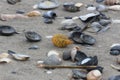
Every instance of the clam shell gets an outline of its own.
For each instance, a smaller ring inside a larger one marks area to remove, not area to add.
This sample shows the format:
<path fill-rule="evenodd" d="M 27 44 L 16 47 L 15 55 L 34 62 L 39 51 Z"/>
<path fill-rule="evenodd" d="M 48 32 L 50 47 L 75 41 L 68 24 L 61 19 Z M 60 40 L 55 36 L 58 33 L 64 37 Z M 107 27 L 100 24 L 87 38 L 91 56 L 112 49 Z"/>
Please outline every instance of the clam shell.
<path fill-rule="evenodd" d="M 29 59 L 30 57 L 30 56 L 22 54 L 18 54 L 10 50 L 8 50 L 8 54 L 9 54 L 15 59 L 21 61 L 25 61 Z"/>
<path fill-rule="evenodd" d="M 8 3 L 13 5 L 17 3 L 17 2 L 21 2 L 21 0 L 7 0 Z"/>
<path fill-rule="evenodd" d="M 53 11 L 48 11 L 44 13 L 43 16 L 45 18 L 55 19 L 56 16 L 57 18 L 57 14 Z"/>
<path fill-rule="evenodd" d="M 0 63 L 10 63 L 11 61 L 11 59 L 7 58 L 1 58 L 0 61 Z"/>
<path fill-rule="evenodd" d="M 28 31 L 26 32 L 25 33 L 25 37 L 26 37 L 28 41 L 35 42 L 37 42 L 41 40 L 41 36 L 37 33 L 33 31 Z"/>
<path fill-rule="evenodd" d="M 97 65 L 98 63 L 98 61 L 97 56 L 93 56 L 95 57 L 87 57 L 80 61 L 75 64 L 80 65 L 88 66 Z"/>
<path fill-rule="evenodd" d="M 30 17 L 34 17 L 42 15 L 41 14 L 39 11 L 35 10 L 33 11 L 29 11 L 31 12 L 26 13 L 26 16 Z"/>
<path fill-rule="evenodd" d="M 73 71 L 72 69 L 72 74 L 73 72 L 72 77 L 75 79 L 85 79 L 87 76 L 87 71 L 80 70 L 74 69 Z"/>
<path fill-rule="evenodd" d="M 94 70 L 90 71 L 87 75 L 87 80 L 101 80 L 102 79 L 102 75 L 100 71 L 98 70 Z"/>
<path fill-rule="evenodd" d="M 76 3 L 75 5 L 76 7 L 80 7 L 83 6 L 83 3 Z"/>
<path fill-rule="evenodd" d="M 13 27 L 6 25 L 1 25 L 0 28 L 0 34 L 4 36 L 10 36 L 16 33 L 17 33 L 15 29 Z"/>
<path fill-rule="evenodd" d="M 47 55 L 48 57 L 52 55 L 60 56 L 60 53 L 59 52 L 55 50 L 50 50 L 52 51 L 49 51 Z"/>
<path fill-rule="evenodd" d="M 87 22 L 94 18 L 94 17 L 99 16 L 100 13 L 96 12 L 98 13 L 91 13 L 84 15 L 83 15 L 79 17 L 83 22 Z"/>
<path fill-rule="evenodd" d="M 5 58 L 6 58 L 10 55 L 7 53 L 0 53 L 0 59 Z"/>
<path fill-rule="evenodd" d="M 46 10 L 51 9 L 57 8 L 59 5 L 58 1 L 56 0 L 43 0 L 38 4 L 38 8 Z"/>
<path fill-rule="evenodd" d="M 90 25 L 91 27 L 95 32 L 99 32 L 103 27 L 100 23 L 96 22 L 94 22 Z"/>
<path fill-rule="evenodd" d="M 120 75 L 116 75 L 109 77 L 109 79 L 107 80 L 120 80 Z"/>
<path fill-rule="evenodd" d="M 50 56 L 45 59 L 43 64 L 50 65 L 60 65 L 62 63 L 62 59 L 56 55 L 52 55 Z"/>
<path fill-rule="evenodd" d="M 111 10 L 119 11 L 120 9 L 120 5 L 112 5 L 114 6 L 109 6 L 108 9 Z"/>
<path fill-rule="evenodd" d="M 112 55 L 120 55 L 120 44 L 114 44 L 111 46 L 110 53 Z"/>

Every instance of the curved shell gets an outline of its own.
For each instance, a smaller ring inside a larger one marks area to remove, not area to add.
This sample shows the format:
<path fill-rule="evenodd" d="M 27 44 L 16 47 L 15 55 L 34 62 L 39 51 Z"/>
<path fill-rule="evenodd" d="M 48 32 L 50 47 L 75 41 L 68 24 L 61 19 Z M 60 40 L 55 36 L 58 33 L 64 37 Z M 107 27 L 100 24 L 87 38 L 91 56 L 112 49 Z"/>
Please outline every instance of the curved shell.
<path fill-rule="evenodd" d="M 41 36 L 37 33 L 32 31 L 27 31 L 26 33 L 25 31 L 25 36 L 29 42 L 30 41 L 33 42 L 37 42 L 41 40 Z"/>
<path fill-rule="evenodd" d="M 52 51 L 49 51 L 47 55 L 48 57 L 52 55 L 60 56 L 60 53 L 54 50 L 50 50 Z"/>
<path fill-rule="evenodd" d="M 6 36 L 10 36 L 16 33 L 16 31 L 13 27 L 6 25 L 1 25 L 0 28 L 0 34 Z"/>

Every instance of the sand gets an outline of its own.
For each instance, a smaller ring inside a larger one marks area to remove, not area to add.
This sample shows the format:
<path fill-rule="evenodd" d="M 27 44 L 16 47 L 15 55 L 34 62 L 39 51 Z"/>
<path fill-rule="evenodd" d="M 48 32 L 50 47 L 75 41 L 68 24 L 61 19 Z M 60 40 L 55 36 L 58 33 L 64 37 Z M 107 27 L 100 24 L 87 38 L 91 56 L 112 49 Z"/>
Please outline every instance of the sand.
<path fill-rule="evenodd" d="M 0 64 L 0 80 L 69 80 L 67 75 L 71 73 L 71 69 L 58 69 L 52 70 L 52 74 L 47 74 L 45 69 L 41 69 L 36 67 L 36 64 L 38 60 L 42 60 L 46 58 L 46 53 L 51 50 L 56 50 L 62 52 L 66 50 L 71 49 L 76 45 L 74 44 L 73 44 L 65 48 L 58 48 L 53 45 L 51 41 L 51 39 L 47 39 L 46 36 L 55 35 L 53 34 L 59 33 L 68 34 L 68 31 L 61 31 L 57 29 L 62 26 L 61 25 L 60 23 L 62 19 L 57 19 L 52 23 L 54 24 L 46 24 L 43 22 L 43 18 L 40 16 L 41 17 L 37 17 L 26 19 L 16 19 L 5 21 L 0 21 L 0 25 L 8 25 L 13 26 L 16 30 L 17 31 L 21 33 L 22 34 L 16 34 L 12 36 L 8 37 L 4 36 L 0 36 L 0 53 L 7 52 L 7 50 L 12 50 L 19 53 L 27 54 L 31 56 L 30 60 L 24 62 L 20 61 L 17 61 L 13 59 L 12 58 L 12 62 L 8 64 Z M 104 67 L 103 74 L 103 80 L 107 80 L 109 76 L 120 74 L 119 72 L 111 68 L 110 65 L 111 64 L 115 63 L 115 61 L 116 57 L 109 54 L 110 46 L 114 43 L 120 43 L 120 38 L 119 34 L 120 34 L 119 28 L 120 30 L 119 24 L 110 24 L 111 28 L 107 31 L 103 33 L 97 34 L 90 34 L 95 37 L 97 41 L 95 45 L 88 48 L 84 46 L 80 45 L 78 45 L 81 49 L 81 51 L 85 52 L 88 56 L 92 56 L 96 55 L 98 56 L 99 64 L 100 66 Z M 11 5 L 6 2 L 6 0 L 0 0 L 0 13 L 9 13 L 13 14 L 17 11 L 15 10 L 25 10 L 25 12 L 27 12 L 33 10 L 32 7 L 35 4 L 39 2 L 39 0 L 21 0 L 23 1 L 14 5 Z M 42 41 L 33 43 L 26 41 L 26 39 L 24 35 L 23 30 L 29 31 L 30 30 L 37 32 L 42 36 Z M 60 7 L 54 10 L 57 14 L 59 17 L 66 16 L 77 16 L 82 15 L 86 13 L 88 13 L 85 8 L 86 7 L 82 7 L 80 12 L 72 13 L 64 11 L 62 6 L 61 4 Z M 85 4 L 94 4 L 98 5 L 93 1 L 89 0 L 59 0 L 62 5 L 63 3 L 63 2 L 67 2 L 71 1 L 76 2 L 82 2 Z M 120 13 L 119 11 L 108 11 L 106 14 L 110 16 L 112 20 L 113 19 L 120 19 L 119 15 Z M 39 47 L 39 49 L 35 50 L 29 50 L 28 48 L 33 45 L 38 45 Z M 68 61 L 63 61 L 63 66 L 64 64 L 68 65 L 73 64 L 72 62 Z M 38 11 L 45 12 L 44 10 L 40 10 Z"/>

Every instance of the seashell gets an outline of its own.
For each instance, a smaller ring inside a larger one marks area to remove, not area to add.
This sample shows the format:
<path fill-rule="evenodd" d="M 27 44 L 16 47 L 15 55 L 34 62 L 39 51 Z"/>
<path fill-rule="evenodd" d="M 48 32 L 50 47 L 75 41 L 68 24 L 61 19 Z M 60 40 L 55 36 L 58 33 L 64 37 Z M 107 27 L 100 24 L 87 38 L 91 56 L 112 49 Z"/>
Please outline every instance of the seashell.
<path fill-rule="evenodd" d="M 10 50 L 8 50 L 8 54 L 9 54 L 15 59 L 21 61 L 25 61 L 29 59 L 30 57 L 30 56 L 22 54 L 18 54 Z"/>
<path fill-rule="evenodd" d="M 59 5 L 58 0 L 43 0 L 37 5 L 37 9 L 38 8 L 46 10 L 53 9 L 59 7 Z"/>
<path fill-rule="evenodd" d="M 114 44 L 111 46 L 110 53 L 112 55 L 120 55 L 120 44 Z"/>
<path fill-rule="evenodd" d="M 27 49 L 34 49 L 35 50 L 39 48 L 40 47 L 36 45 L 33 45 Z"/>
<path fill-rule="evenodd" d="M 60 53 L 54 50 L 50 50 L 52 51 L 49 51 L 47 55 L 48 57 L 52 55 L 60 56 Z"/>
<path fill-rule="evenodd" d="M 72 74 L 73 72 L 72 77 L 75 79 L 86 79 L 87 75 L 87 71 L 80 70 L 74 69 L 73 71 L 72 69 Z"/>
<path fill-rule="evenodd" d="M 87 75 L 87 80 L 102 80 L 102 75 L 100 71 L 98 70 L 94 70 L 90 71 Z"/>
<path fill-rule="evenodd" d="M 102 19 L 101 18 L 99 22 L 102 26 L 106 26 L 111 23 L 111 20 Z"/>
<path fill-rule="evenodd" d="M 97 3 L 103 2 L 105 0 L 96 0 Z"/>
<path fill-rule="evenodd" d="M 83 6 L 83 3 L 75 3 L 76 8 L 77 7 L 79 7 Z"/>
<path fill-rule="evenodd" d="M 69 51 L 64 51 L 62 56 L 63 58 L 63 60 L 71 60 L 71 56 L 70 52 L 71 54 L 71 50 L 67 50 Z"/>
<path fill-rule="evenodd" d="M 48 24 L 53 23 L 52 19 L 46 18 L 44 18 L 44 23 Z"/>
<path fill-rule="evenodd" d="M 75 4 L 71 2 L 67 3 L 64 3 L 63 6 L 66 11 L 72 12 L 76 12 L 80 10 L 80 6 L 81 6 L 83 5 L 79 3 Z M 75 7 L 75 5 L 76 5 L 76 6 Z"/>
<path fill-rule="evenodd" d="M 25 32 L 25 37 L 26 37 L 28 41 L 35 42 L 41 41 L 42 37 L 37 33 L 33 31 L 29 31 Z"/>
<path fill-rule="evenodd" d="M 21 18 L 29 18 L 27 16 L 20 14 L 1 14 L 0 16 L 0 20 L 5 21 L 12 19 Z"/>
<path fill-rule="evenodd" d="M 52 43 L 56 46 L 61 48 L 66 47 L 67 47 L 67 45 L 74 43 L 69 39 L 68 38 L 68 37 L 62 34 L 55 34 L 52 38 Z"/>
<path fill-rule="evenodd" d="M 15 29 L 11 26 L 5 25 L 0 25 L 0 34 L 4 36 L 10 36 L 17 33 Z"/>
<path fill-rule="evenodd" d="M 120 71 L 120 67 L 115 65 L 111 64 L 111 67 L 116 70 L 119 71 Z"/>
<path fill-rule="evenodd" d="M 108 8 L 104 5 L 99 5 L 96 7 L 97 11 L 103 12 L 104 11 L 108 11 Z"/>
<path fill-rule="evenodd" d="M 80 32 L 81 31 L 75 31 L 71 33 L 70 37 L 75 43 L 82 44 L 92 45 L 95 44 L 96 40 L 96 38 L 95 40 L 92 36 L 88 35 L 85 34 Z"/>
<path fill-rule="evenodd" d="M 118 0 L 105 0 L 104 3 L 106 5 L 115 5 L 120 4 L 120 1 Z"/>
<path fill-rule="evenodd" d="M 100 32 L 98 31 L 102 30 L 103 26 L 98 22 L 94 22 L 90 25 L 91 27 L 95 32 Z"/>
<path fill-rule="evenodd" d="M 19 14 L 24 14 L 25 12 L 25 10 L 17 10 L 16 13 Z"/>
<path fill-rule="evenodd" d="M 82 20 L 84 22 L 88 22 L 89 21 L 95 17 L 99 16 L 100 13 L 96 12 L 98 13 L 91 13 L 84 15 L 83 15 L 79 17 L 81 21 Z"/>
<path fill-rule="evenodd" d="M 78 49 L 79 50 L 81 49 L 77 46 L 73 48 L 70 53 L 71 55 L 72 61 L 75 61 L 75 57 L 77 53 Z"/>
<path fill-rule="evenodd" d="M 120 80 L 120 75 L 116 75 L 109 77 L 109 79 L 107 80 Z"/>
<path fill-rule="evenodd" d="M 10 63 L 12 60 L 8 58 L 1 58 L 0 61 L 0 63 Z"/>
<path fill-rule="evenodd" d="M 44 13 L 43 16 L 45 18 L 55 19 L 56 16 L 57 18 L 57 14 L 53 11 L 48 11 Z"/>
<path fill-rule="evenodd" d="M 90 6 L 88 8 L 87 6 L 87 11 L 95 11 L 96 9 L 96 7 L 92 6 L 94 7 Z"/>
<path fill-rule="evenodd" d="M 97 56 L 93 56 L 95 57 L 87 57 L 82 60 L 77 62 L 76 64 L 80 66 L 80 65 L 87 66 L 97 65 L 98 63 L 98 61 Z"/>
<path fill-rule="evenodd" d="M 60 65 L 62 62 L 62 60 L 59 56 L 55 55 L 51 55 L 45 59 L 43 64 L 50 65 Z"/>
<path fill-rule="evenodd" d="M 10 55 L 7 53 L 0 53 L 0 59 L 5 58 L 6 58 Z"/>
<path fill-rule="evenodd" d="M 120 9 L 120 5 L 112 5 L 114 6 L 109 6 L 108 9 L 110 10 L 119 11 Z"/>
<path fill-rule="evenodd" d="M 7 0 L 8 3 L 13 5 L 19 2 L 21 2 L 21 0 Z"/>
<path fill-rule="evenodd" d="M 120 57 L 117 57 L 116 62 L 118 64 L 120 64 Z"/>
<path fill-rule="evenodd" d="M 29 11 L 31 12 L 26 13 L 26 16 L 30 17 L 34 17 L 42 15 L 41 14 L 39 11 L 35 10 L 33 11 Z"/>

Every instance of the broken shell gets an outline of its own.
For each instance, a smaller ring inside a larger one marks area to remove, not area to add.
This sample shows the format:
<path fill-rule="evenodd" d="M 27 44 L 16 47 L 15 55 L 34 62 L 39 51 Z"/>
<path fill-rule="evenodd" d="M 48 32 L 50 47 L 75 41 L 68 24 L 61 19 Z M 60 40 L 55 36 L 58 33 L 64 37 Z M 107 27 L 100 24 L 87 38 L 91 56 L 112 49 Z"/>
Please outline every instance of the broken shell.
<path fill-rule="evenodd" d="M 75 5 L 76 7 L 80 7 L 83 6 L 83 3 L 76 3 Z"/>
<path fill-rule="evenodd" d="M 78 49 L 79 50 L 81 49 L 77 46 L 72 49 L 70 54 L 71 54 L 72 61 L 75 61 L 75 57 L 77 53 Z"/>
<path fill-rule="evenodd" d="M 52 55 L 50 56 L 45 59 L 43 64 L 50 65 L 60 65 L 62 63 L 62 59 L 58 56 L 56 55 Z"/>
<path fill-rule="evenodd" d="M 17 33 L 15 29 L 13 27 L 6 25 L 1 25 L 0 28 L 0 34 L 6 36 L 10 36 L 16 33 Z"/>
<path fill-rule="evenodd" d="M 109 77 L 109 79 L 107 80 L 120 80 L 120 75 L 116 75 Z"/>
<path fill-rule="evenodd" d="M 108 9 L 111 10 L 119 11 L 120 9 L 120 5 L 112 5 L 114 6 L 109 6 Z"/>
<path fill-rule="evenodd" d="M 71 50 L 67 50 L 69 51 L 64 51 L 62 56 L 63 58 L 63 60 L 71 60 Z"/>
<path fill-rule="evenodd" d="M 120 4 L 120 1 L 118 0 L 105 0 L 104 3 L 106 5 L 113 5 Z"/>
<path fill-rule="evenodd" d="M 99 16 L 101 14 L 98 12 L 96 13 L 91 13 L 84 15 L 83 15 L 79 17 L 83 22 L 87 22 L 94 18 L 95 17 Z"/>
<path fill-rule="evenodd" d="M 59 5 L 58 1 L 56 0 L 40 0 L 42 1 L 38 4 L 37 8 L 44 9 L 45 10 L 57 8 Z"/>
<path fill-rule="evenodd" d="M 74 69 L 76 70 L 72 70 L 72 74 L 73 72 L 72 77 L 75 79 L 86 79 L 87 75 L 87 71 L 80 70 Z"/>
<path fill-rule="evenodd" d="M 0 59 L 2 58 L 6 58 L 10 55 L 7 53 L 0 53 Z"/>
<path fill-rule="evenodd" d="M 25 36 L 27 39 L 28 40 L 32 42 L 36 42 L 40 41 L 42 37 L 37 33 L 33 31 L 27 31 L 26 33 L 25 31 Z"/>
<path fill-rule="evenodd" d="M 41 14 L 39 11 L 35 10 L 33 11 L 29 11 L 31 12 L 26 13 L 26 16 L 30 17 L 34 17 L 42 15 Z"/>
<path fill-rule="evenodd" d="M 101 24 L 97 22 L 93 22 L 91 25 L 91 27 L 95 32 L 99 32 L 103 27 Z"/>
<path fill-rule="evenodd" d="M 102 26 L 106 26 L 111 23 L 111 20 L 102 19 L 101 18 L 99 22 Z"/>
<path fill-rule="evenodd" d="M 102 75 L 100 71 L 98 70 L 94 70 L 90 71 L 87 75 L 87 80 L 101 80 L 102 79 Z"/>
<path fill-rule="evenodd" d="M 18 54 L 10 50 L 8 50 L 8 54 L 9 54 L 15 59 L 21 61 L 25 61 L 29 59 L 30 57 L 30 56 L 22 54 Z"/>
<path fill-rule="evenodd" d="M 11 59 L 7 58 L 2 58 L 1 60 L 0 58 L 0 63 L 10 63 L 11 61 Z"/>
<path fill-rule="evenodd" d="M 21 0 L 7 0 L 8 3 L 13 5 L 17 3 L 17 2 L 21 2 Z"/>
<path fill-rule="evenodd" d="M 52 55 L 60 56 L 60 53 L 54 50 L 50 50 L 52 51 L 49 51 L 47 55 L 48 57 Z"/>
<path fill-rule="evenodd" d="M 120 44 L 114 44 L 111 46 L 110 53 L 112 55 L 120 55 Z"/>
<path fill-rule="evenodd" d="M 87 57 L 82 60 L 77 62 L 76 64 L 80 66 L 81 65 L 88 66 L 97 65 L 98 63 L 98 61 L 97 56 L 93 56 L 95 57 Z"/>

